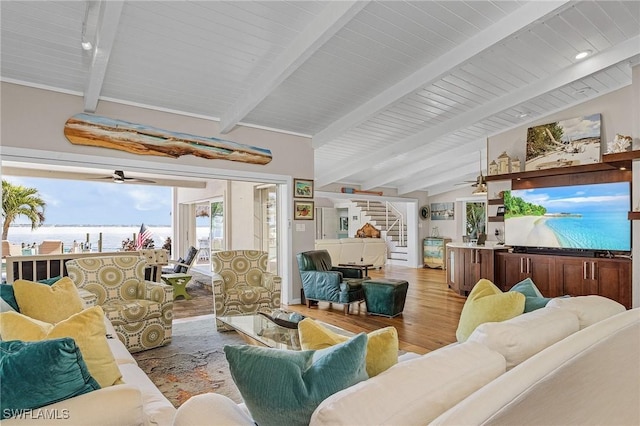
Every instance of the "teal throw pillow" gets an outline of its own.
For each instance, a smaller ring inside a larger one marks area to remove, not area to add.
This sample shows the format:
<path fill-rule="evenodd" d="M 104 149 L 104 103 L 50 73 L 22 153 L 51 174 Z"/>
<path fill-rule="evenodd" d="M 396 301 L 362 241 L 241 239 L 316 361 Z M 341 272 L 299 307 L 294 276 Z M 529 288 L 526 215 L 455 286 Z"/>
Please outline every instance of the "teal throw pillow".
<path fill-rule="evenodd" d="M 308 425 L 313 412 L 322 401 L 334 393 L 367 379 L 365 360 L 367 344 L 367 334 L 361 333 L 346 341 L 323 350 L 292 351 L 244 345 L 232 346 L 225 346 L 224 350 L 230 367 L 231 374 L 255 422 L 261 426 L 278 425 Z"/>
<path fill-rule="evenodd" d="M 54 284 L 62 278 L 61 276 L 58 276 L 54 277 L 43 279 L 36 281 L 39 283 L 50 285 L 52 285 Z"/>
<path fill-rule="evenodd" d="M 15 298 L 13 285 L 7 284 L 0 284 L 0 298 L 13 309 L 17 312 L 20 312 L 19 309 L 16 298 Z"/>
<path fill-rule="evenodd" d="M 15 416 L 23 410 L 35 409 L 44 406 L 99 389 L 100 386 L 89 373 L 78 346 L 72 338 L 61 338 L 31 342 L 25 342 L 17 340 L 0 342 L 0 406 L 0 419 Z"/>
<path fill-rule="evenodd" d="M 525 305 L 524 312 L 530 312 L 545 307 L 552 298 L 545 298 L 530 278 L 526 278 L 512 287 L 509 291 L 515 291 L 525 295 Z"/>

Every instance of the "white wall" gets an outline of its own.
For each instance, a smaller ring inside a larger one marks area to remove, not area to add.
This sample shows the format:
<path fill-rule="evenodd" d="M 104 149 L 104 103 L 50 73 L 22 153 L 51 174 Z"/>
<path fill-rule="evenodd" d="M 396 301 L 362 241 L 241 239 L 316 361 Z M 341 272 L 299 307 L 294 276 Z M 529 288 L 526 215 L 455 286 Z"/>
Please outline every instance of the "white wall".
<path fill-rule="evenodd" d="M 230 243 L 229 248 L 233 250 L 250 249 L 255 249 L 254 244 L 254 188 L 255 184 L 246 182 L 231 182 L 230 189 L 230 206 L 227 208 L 231 216 L 229 220 L 231 227 L 230 235 L 227 237 Z"/>
<path fill-rule="evenodd" d="M 99 102 L 96 114 L 170 130 L 205 136 L 213 136 L 271 150 L 273 158 L 268 165 L 259 165 L 223 160 L 210 160 L 192 156 L 184 156 L 176 159 L 164 157 L 136 155 L 121 151 L 96 147 L 73 145 L 64 137 L 63 130 L 66 120 L 72 116 L 83 111 L 83 99 L 79 96 L 17 85 L 3 82 L 0 86 L 1 96 L 1 127 L 2 157 L 4 161 L 20 161 L 44 164 L 78 165 L 83 167 L 110 168 L 123 168 L 134 171 L 147 171 L 172 175 L 186 174 L 215 179 L 241 179 L 268 182 L 284 182 L 290 185 L 293 177 L 314 178 L 314 157 L 310 139 L 304 137 L 260 129 L 238 126 L 227 135 L 219 135 L 219 122 L 139 107 L 104 101 Z M 289 187 L 284 195 L 282 211 L 286 245 L 288 250 L 282 263 L 287 266 L 283 276 L 285 285 L 289 287 L 289 293 L 282 301 L 290 304 L 300 297 L 300 280 L 295 261 L 296 252 L 314 249 L 314 230 L 312 224 L 303 230 L 292 231 L 292 194 Z"/>
<path fill-rule="evenodd" d="M 457 190 L 439 194 L 429 197 L 429 207 L 431 203 L 445 203 L 454 202 L 454 220 L 429 220 L 423 221 L 424 225 L 427 229 L 427 235 L 430 235 L 434 227 L 438 228 L 439 237 L 450 238 L 454 241 L 462 241 L 462 223 L 465 213 L 462 208 L 462 203 L 455 200 L 462 198 L 467 198 L 472 197 L 472 193 L 475 188 L 468 184 L 461 187 Z"/>
<path fill-rule="evenodd" d="M 634 149 L 640 150 L 640 65 L 635 65 L 632 70 L 632 108 L 630 108 L 632 113 L 632 130 L 629 134 L 633 136 Z M 632 307 L 640 307 L 640 221 L 632 221 L 632 242 L 633 250 L 632 254 L 634 260 L 633 264 L 632 279 L 633 284 L 632 291 Z M 640 212 L 640 160 L 635 160 L 633 164 L 632 205 L 632 209 Z"/>
<path fill-rule="evenodd" d="M 631 85 L 567 109 L 524 124 L 521 126 L 491 137 L 488 144 L 488 158 L 489 162 L 496 159 L 505 150 L 509 156 L 518 156 L 524 169 L 527 129 L 531 127 L 597 113 L 601 113 L 601 133 L 602 137 L 601 150 L 605 150 L 607 141 L 613 140 L 616 133 L 631 135 L 634 120 L 632 111 L 633 99 L 633 91 Z"/>

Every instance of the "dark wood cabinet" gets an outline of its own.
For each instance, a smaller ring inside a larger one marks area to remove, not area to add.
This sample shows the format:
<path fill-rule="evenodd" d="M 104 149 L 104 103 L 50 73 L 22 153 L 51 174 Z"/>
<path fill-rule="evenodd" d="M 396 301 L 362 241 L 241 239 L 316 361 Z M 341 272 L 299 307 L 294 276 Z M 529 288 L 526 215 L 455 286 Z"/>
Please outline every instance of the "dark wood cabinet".
<path fill-rule="evenodd" d="M 485 278 L 494 282 L 494 273 L 495 269 L 494 254 L 494 250 L 490 249 L 483 249 L 471 247 L 466 247 L 462 248 L 458 247 L 453 248 L 449 247 L 448 251 L 449 255 L 448 264 L 449 262 L 448 284 L 451 289 L 464 296 L 468 295 L 479 280 Z"/>
<path fill-rule="evenodd" d="M 631 260 L 627 259 L 592 258 L 499 252 L 496 256 L 496 283 L 503 291 L 507 291 L 515 284 L 529 276 L 544 296 L 548 297 L 594 295 L 600 295 L 615 300 L 630 309 L 631 305 Z"/>
<path fill-rule="evenodd" d="M 556 262 L 556 278 L 562 294 L 574 296 L 596 294 L 615 300 L 631 309 L 631 261 L 627 259 L 616 259 L 557 257 Z"/>
<path fill-rule="evenodd" d="M 554 297 L 560 295 L 556 285 L 555 261 L 553 257 L 544 255 L 498 252 L 496 255 L 496 283 L 503 291 L 507 291 L 514 285 L 527 278 L 531 278 L 543 295 L 547 297 Z"/>

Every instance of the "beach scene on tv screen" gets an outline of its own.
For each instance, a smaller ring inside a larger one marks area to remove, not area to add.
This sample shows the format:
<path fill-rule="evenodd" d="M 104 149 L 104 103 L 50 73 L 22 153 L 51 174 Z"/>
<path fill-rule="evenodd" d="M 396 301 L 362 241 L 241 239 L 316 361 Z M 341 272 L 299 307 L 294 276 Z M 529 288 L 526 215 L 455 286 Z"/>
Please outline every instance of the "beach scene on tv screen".
<path fill-rule="evenodd" d="M 565 248 L 622 251 L 630 251 L 630 223 L 627 216 L 630 206 L 630 186 L 628 182 L 597 184 L 506 191 L 504 196 L 505 216 L 505 244 L 512 246 Z"/>

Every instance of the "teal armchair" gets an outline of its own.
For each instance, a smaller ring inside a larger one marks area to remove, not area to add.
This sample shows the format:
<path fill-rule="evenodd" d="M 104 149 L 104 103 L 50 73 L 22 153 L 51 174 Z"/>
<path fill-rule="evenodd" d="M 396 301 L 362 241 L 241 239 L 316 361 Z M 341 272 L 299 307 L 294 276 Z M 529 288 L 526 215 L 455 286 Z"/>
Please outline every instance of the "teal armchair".
<path fill-rule="evenodd" d="M 305 298 L 308 308 L 320 301 L 343 304 L 345 314 L 348 314 L 352 303 L 364 301 L 364 294 L 361 282 L 369 278 L 363 278 L 362 270 L 357 268 L 341 267 L 334 267 L 331 263 L 331 258 L 327 250 L 314 250 L 297 254 L 297 260 Z"/>

